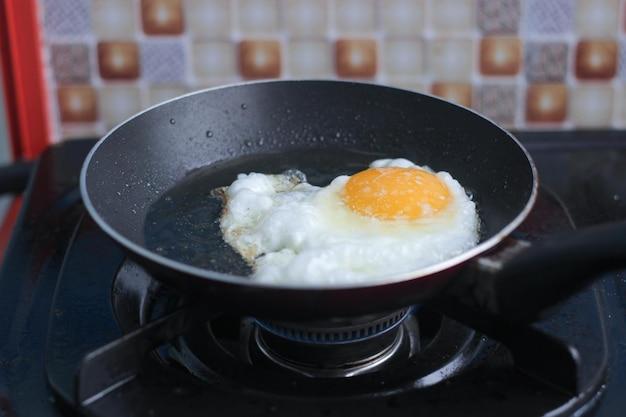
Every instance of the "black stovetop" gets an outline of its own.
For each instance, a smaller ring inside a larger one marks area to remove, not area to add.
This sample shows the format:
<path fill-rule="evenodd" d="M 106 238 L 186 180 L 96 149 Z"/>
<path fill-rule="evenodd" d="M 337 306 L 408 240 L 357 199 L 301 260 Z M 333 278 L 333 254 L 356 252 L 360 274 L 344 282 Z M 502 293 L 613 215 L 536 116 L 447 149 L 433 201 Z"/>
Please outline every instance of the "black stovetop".
<path fill-rule="evenodd" d="M 131 276 L 143 274 L 125 261 L 123 253 L 95 227 L 84 214 L 76 185 L 80 164 L 93 141 L 76 141 L 53 147 L 43 155 L 25 198 L 25 203 L 0 275 L 0 416 L 58 416 L 70 413 L 79 397 L 82 401 L 82 411 L 91 415 L 182 415 L 211 412 L 226 415 L 336 415 L 413 415 L 421 413 L 435 415 L 530 415 L 586 413 L 601 416 L 619 416 L 626 407 L 626 314 L 626 273 L 608 274 L 594 286 L 557 308 L 551 316 L 533 327 L 573 346 L 579 354 L 577 374 L 578 396 L 520 372 L 512 366 L 510 349 L 465 329 L 471 350 L 471 363 L 459 372 L 441 368 L 437 378 L 433 372 L 409 389 L 401 371 L 350 378 L 348 382 L 321 383 L 314 379 L 292 377 L 281 387 L 281 372 L 254 372 L 235 361 L 220 364 L 230 370 L 219 375 L 227 384 L 189 374 L 181 346 L 193 345 L 193 340 L 166 343 L 144 360 L 126 356 L 113 363 L 105 361 L 117 353 L 128 355 L 128 336 L 122 336 L 150 319 L 138 316 L 137 323 L 126 324 L 119 314 L 125 303 L 116 301 L 118 267 Z M 553 133 L 519 133 L 538 165 L 543 187 L 538 207 L 518 233 L 534 239 L 571 228 L 570 217 L 579 226 L 626 218 L 626 135 L 619 132 Z M 155 318 L 175 322 L 169 315 L 155 313 Z M 109 381 L 94 380 L 102 372 L 107 373 Z M 115 369 L 119 364 L 132 365 L 130 369 Z"/>

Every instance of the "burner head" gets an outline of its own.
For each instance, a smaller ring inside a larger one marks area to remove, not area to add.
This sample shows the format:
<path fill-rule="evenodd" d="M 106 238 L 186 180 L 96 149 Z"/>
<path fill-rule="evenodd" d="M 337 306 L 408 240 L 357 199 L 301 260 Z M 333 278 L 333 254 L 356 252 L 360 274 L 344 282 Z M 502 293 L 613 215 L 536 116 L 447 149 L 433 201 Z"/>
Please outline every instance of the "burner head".
<path fill-rule="evenodd" d="M 309 344 L 331 345 L 351 343 L 374 338 L 398 326 L 407 316 L 409 312 L 409 307 L 389 313 L 375 314 L 349 318 L 337 318 L 321 321 L 298 323 L 283 322 L 266 320 L 256 320 L 257 324 L 265 331 L 277 336 L 297 342 Z"/>
<path fill-rule="evenodd" d="M 272 361 L 286 368 L 308 376 L 334 377 L 351 376 L 375 370 L 395 354 L 403 339 L 403 330 L 401 324 L 409 314 L 410 309 L 407 308 L 390 313 L 303 323 L 293 323 L 256 320 L 255 340 L 260 350 Z"/>

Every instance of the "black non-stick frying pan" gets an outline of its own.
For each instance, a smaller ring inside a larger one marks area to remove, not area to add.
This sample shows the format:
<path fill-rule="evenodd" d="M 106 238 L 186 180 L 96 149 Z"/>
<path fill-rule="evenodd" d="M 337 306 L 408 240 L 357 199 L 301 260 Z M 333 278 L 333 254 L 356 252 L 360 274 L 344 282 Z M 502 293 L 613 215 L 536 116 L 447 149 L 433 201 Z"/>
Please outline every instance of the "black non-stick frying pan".
<path fill-rule="evenodd" d="M 430 96 L 393 88 L 360 83 L 329 81 L 274 81 L 231 86 L 198 92 L 163 103 L 135 116 L 114 129 L 95 146 L 85 162 L 81 177 L 81 191 L 88 213 L 106 233 L 126 249 L 130 256 L 154 273 L 156 277 L 189 295 L 200 297 L 207 308 L 289 320 L 365 314 L 423 302 L 438 304 L 444 309 L 456 304 L 513 320 L 526 319 L 577 290 L 600 268 L 607 269 L 623 264 L 626 252 L 625 225 L 591 229 L 533 247 L 508 237 L 531 211 L 538 189 L 537 172 L 528 154 L 514 137 L 490 121 L 469 110 Z M 295 168 L 306 173 L 311 184 L 324 185 L 339 174 L 351 174 L 366 167 L 373 160 L 385 157 L 401 157 L 451 173 L 475 199 L 481 220 L 480 245 L 455 258 L 382 284 L 315 288 L 258 283 L 248 278 L 249 268 L 222 240 L 217 223 L 221 204 L 209 193 L 213 188 L 230 184 L 240 172 L 278 173 Z"/>

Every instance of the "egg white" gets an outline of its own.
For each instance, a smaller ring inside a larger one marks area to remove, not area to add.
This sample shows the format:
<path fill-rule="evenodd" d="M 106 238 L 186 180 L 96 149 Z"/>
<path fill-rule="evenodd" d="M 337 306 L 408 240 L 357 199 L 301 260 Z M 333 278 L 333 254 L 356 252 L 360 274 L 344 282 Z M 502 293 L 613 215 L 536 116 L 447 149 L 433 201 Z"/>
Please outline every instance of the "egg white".
<path fill-rule="evenodd" d="M 479 222 L 475 204 L 468 196 L 461 185 L 446 172 L 439 172 L 435 174 L 448 188 L 452 197 L 451 202 L 438 213 L 415 220 L 381 220 L 364 216 L 354 212 L 343 203 L 341 193 L 350 176 L 338 176 L 327 187 L 317 187 L 303 181 L 303 176 L 293 173 L 270 175 L 258 173 L 242 174 L 224 191 L 225 205 L 220 224 L 224 239 L 253 266 L 253 279 L 263 282 L 286 283 L 307 286 L 325 286 L 380 282 L 389 277 L 426 267 L 456 256 L 476 245 L 479 239 Z M 427 167 L 420 167 L 405 159 L 384 159 L 372 162 L 369 167 L 412 167 L 434 172 Z"/>

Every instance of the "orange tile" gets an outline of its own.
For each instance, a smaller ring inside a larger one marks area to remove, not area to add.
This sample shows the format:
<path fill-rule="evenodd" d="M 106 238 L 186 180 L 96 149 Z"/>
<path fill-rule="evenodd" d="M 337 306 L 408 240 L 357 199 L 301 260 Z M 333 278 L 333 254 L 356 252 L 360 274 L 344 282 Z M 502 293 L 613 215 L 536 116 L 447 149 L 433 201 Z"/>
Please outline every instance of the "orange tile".
<path fill-rule="evenodd" d="M 472 103 L 472 88 L 470 84 L 460 83 L 441 83 L 437 82 L 432 85 L 431 92 L 435 95 L 452 102 L 467 107 L 471 107 Z"/>
<path fill-rule="evenodd" d="M 280 76 L 281 70 L 281 53 L 279 41 L 265 40 L 245 40 L 239 43 L 238 57 L 240 74 L 246 79 L 267 78 L 275 78 Z"/>
<path fill-rule="evenodd" d="M 94 122 L 97 117 L 97 103 L 96 92 L 91 86 L 85 85 L 70 85 L 59 87 L 57 91 L 57 97 L 59 110 L 62 122 Z"/>
<path fill-rule="evenodd" d="M 615 77 L 617 66 L 617 43 L 612 40 L 583 40 L 578 43 L 576 50 L 575 70 L 577 78 L 586 79 L 609 79 Z"/>
<path fill-rule="evenodd" d="M 139 73 L 139 57 L 137 44 L 133 42 L 119 42 L 100 42 L 97 46 L 99 71 L 102 78 L 107 79 L 133 79 L 138 77 Z"/>
<path fill-rule="evenodd" d="M 482 74 L 498 76 L 514 75 L 518 73 L 521 67 L 522 55 L 522 47 L 519 38 L 503 37 L 486 37 L 481 40 L 480 47 L 480 70 Z"/>
<path fill-rule="evenodd" d="M 375 76 L 377 71 L 377 50 L 376 41 L 369 39 L 341 39 L 336 42 L 335 49 L 335 60 L 336 72 L 340 77 L 357 78 L 369 78 Z"/>
<path fill-rule="evenodd" d="M 141 0 L 141 15 L 143 28 L 145 33 L 151 35 L 169 35 L 182 34 L 184 27 L 183 13 L 181 5 L 181 0 Z"/>
<path fill-rule="evenodd" d="M 563 84 L 535 84 L 528 87 L 526 95 L 526 121 L 530 123 L 557 123 L 562 122 L 566 119 L 567 111 L 568 94 L 567 87 Z"/>

